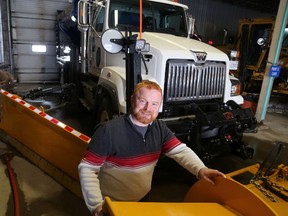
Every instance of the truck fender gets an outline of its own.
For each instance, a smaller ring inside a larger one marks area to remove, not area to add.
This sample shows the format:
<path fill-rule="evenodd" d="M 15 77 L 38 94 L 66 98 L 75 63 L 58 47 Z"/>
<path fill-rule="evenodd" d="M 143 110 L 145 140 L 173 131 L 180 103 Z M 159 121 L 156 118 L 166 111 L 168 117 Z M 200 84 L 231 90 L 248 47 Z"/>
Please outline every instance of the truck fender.
<path fill-rule="evenodd" d="M 107 93 L 109 93 L 114 101 L 115 109 L 119 113 L 126 113 L 126 90 L 125 67 L 117 66 L 113 66 L 109 67 L 104 67 L 101 72 L 98 83 L 98 85 L 102 87 L 101 91 L 102 90 L 107 90 Z"/>
<path fill-rule="evenodd" d="M 111 102 L 113 113 L 119 113 L 118 100 L 118 98 L 116 90 L 111 86 L 106 83 L 100 83 L 98 87 L 96 96 L 96 100 L 98 105 L 97 107 L 99 107 L 99 103 L 104 99 L 102 98 L 109 98 Z"/>
<path fill-rule="evenodd" d="M 98 84 L 99 88 L 99 91 L 97 91 L 97 96 L 96 101 L 100 101 L 103 96 L 103 94 L 109 95 L 113 103 L 113 109 L 116 113 L 120 114 L 121 113 L 126 113 L 126 76 L 125 67 L 117 66 L 112 66 L 108 67 L 104 67 L 101 71 Z M 156 79 L 148 75 L 142 74 L 142 80 L 150 80 L 158 83 Z M 162 110 L 162 106 L 161 104 L 161 108 Z"/>

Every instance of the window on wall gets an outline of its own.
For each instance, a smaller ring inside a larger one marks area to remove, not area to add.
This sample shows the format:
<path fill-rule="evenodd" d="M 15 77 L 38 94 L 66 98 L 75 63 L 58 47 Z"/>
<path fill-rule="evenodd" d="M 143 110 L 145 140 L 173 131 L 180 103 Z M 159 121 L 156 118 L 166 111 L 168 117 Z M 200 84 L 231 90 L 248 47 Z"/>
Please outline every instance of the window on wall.
<path fill-rule="evenodd" d="M 32 52 L 39 53 L 46 53 L 47 50 L 46 45 L 32 45 Z"/>

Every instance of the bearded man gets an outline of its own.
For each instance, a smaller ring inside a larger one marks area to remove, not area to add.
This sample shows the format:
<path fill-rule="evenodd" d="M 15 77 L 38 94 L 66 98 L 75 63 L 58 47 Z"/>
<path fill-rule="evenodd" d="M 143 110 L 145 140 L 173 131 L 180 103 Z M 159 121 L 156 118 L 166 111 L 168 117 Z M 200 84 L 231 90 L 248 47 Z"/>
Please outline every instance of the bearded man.
<path fill-rule="evenodd" d="M 195 153 L 183 143 L 177 139 L 163 121 L 156 119 L 162 102 L 162 90 L 157 83 L 149 81 L 143 81 L 137 85 L 131 98 L 131 112 L 100 125 L 93 135 L 86 152 L 78 167 L 82 192 L 86 204 L 88 208 L 94 216 L 103 215 L 102 210 L 103 198 L 107 196 L 116 201 L 141 201 L 151 189 L 152 178 L 154 170 L 161 153 L 173 159 L 199 179 L 204 179 L 213 184 L 215 177 L 225 177 L 224 174 L 216 170 L 207 168 Z"/>

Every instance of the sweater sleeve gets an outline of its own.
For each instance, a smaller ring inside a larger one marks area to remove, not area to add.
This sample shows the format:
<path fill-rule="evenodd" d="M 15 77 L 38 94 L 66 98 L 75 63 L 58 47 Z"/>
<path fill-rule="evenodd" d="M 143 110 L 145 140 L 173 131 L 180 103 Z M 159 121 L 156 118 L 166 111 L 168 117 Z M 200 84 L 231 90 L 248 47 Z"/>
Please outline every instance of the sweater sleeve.
<path fill-rule="evenodd" d="M 206 167 L 199 157 L 196 154 L 193 150 L 186 146 L 186 144 L 182 143 L 173 148 L 169 151 L 164 154 L 174 160 L 183 167 L 193 174 L 198 178 L 199 169 L 206 168 Z"/>
<path fill-rule="evenodd" d="M 86 151 L 78 167 L 78 171 L 80 179 L 81 188 L 84 199 L 88 209 L 92 212 L 99 206 L 103 204 L 103 198 L 102 193 L 100 187 L 100 183 L 98 173 L 99 175 L 100 170 L 106 159 L 109 154 L 110 148 L 110 144 L 109 139 L 110 135 L 105 124 L 101 124 L 94 133 Z"/>
<path fill-rule="evenodd" d="M 91 212 L 92 213 L 98 206 L 102 205 L 103 201 L 103 198 L 101 193 L 98 175 L 100 168 L 100 166 L 92 165 L 87 163 L 83 160 L 79 163 L 78 170 L 80 178 L 80 181 L 83 197 L 85 201 L 87 207 Z"/>

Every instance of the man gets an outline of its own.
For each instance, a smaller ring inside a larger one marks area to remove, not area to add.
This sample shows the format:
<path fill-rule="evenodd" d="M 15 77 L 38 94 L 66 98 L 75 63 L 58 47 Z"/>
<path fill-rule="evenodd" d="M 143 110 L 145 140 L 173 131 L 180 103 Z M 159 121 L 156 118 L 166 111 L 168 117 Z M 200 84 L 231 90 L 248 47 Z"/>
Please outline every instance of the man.
<path fill-rule="evenodd" d="M 162 91 L 159 85 L 150 81 L 143 81 L 137 85 L 131 98 L 131 113 L 124 115 L 100 125 L 92 137 L 91 141 L 85 154 L 79 165 L 79 172 L 81 185 L 84 198 L 87 206 L 94 216 L 101 215 L 103 197 L 108 196 L 113 200 L 122 201 L 139 201 L 150 191 L 153 172 L 161 153 L 173 159 L 189 171 L 200 179 L 205 179 L 213 184 L 213 179 L 219 176 L 224 177 L 224 174 L 216 170 L 208 169 L 193 151 L 184 144 L 180 142 L 168 128 L 164 122 L 156 119 L 162 102 Z"/>

